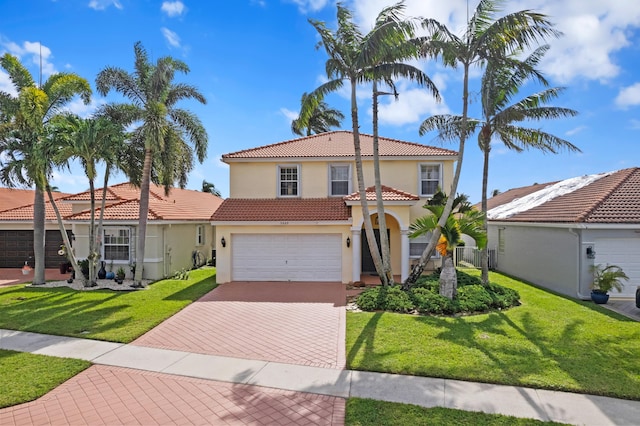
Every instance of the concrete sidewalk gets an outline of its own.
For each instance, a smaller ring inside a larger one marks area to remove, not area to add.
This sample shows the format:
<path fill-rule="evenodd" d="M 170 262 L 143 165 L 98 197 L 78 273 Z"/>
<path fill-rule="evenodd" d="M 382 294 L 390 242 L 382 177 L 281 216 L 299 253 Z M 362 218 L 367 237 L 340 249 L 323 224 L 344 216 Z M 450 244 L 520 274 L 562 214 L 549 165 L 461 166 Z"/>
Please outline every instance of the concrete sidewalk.
<path fill-rule="evenodd" d="M 99 365 L 139 370 L 176 376 L 322 395 L 341 398 L 357 397 L 412 404 L 428 407 L 436 406 L 489 413 L 495 413 L 535 419 L 585 425 L 628 425 L 639 424 L 640 402 L 588 395 L 433 378 L 354 371 L 260 361 L 153 348 L 39 334 L 0 329 L 0 349 L 4 349 L 45 355 L 83 359 Z"/>

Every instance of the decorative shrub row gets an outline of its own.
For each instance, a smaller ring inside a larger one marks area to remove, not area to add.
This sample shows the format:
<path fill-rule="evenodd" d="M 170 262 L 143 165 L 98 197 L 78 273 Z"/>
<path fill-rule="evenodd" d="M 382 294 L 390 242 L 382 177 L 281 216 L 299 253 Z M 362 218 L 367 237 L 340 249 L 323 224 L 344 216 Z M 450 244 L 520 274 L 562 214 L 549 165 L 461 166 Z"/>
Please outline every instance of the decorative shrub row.
<path fill-rule="evenodd" d="M 365 290 L 356 300 L 357 307 L 365 311 L 373 311 L 380 310 L 404 313 L 417 312 L 421 314 L 444 315 L 451 315 L 461 313 L 476 313 L 509 308 L 519 304 L 519 294 L 514 290 L 493 283 L 483 286 L 478 278 L 457 270 L 458 282 L 458 295 L 453 301 L 439 294 L 439 277 L 437 273 L 420 278 L 414 287 L 408 292 L 403 291 L 399 286 L 384 287 L 380 286 Z"/>

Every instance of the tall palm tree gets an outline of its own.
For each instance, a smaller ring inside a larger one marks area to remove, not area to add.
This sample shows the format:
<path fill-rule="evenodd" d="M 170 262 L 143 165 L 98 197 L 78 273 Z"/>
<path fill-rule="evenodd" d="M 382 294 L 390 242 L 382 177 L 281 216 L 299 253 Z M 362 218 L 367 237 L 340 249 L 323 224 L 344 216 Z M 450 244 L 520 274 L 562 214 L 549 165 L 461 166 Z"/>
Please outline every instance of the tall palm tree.
<path fill-rule="evenodd" d="M 210 193 L 216 196 L 221 197 L 221 192 L 216 188 L 215 184 L 212 183 L 205 180 L 203 180 L 202 185 L 202 192 L 205 192 Z"/>
<path fill-rule="evenodd" d="M 372 30 L 366 35 L 354 24 L 350 10 L 338 3 L 337 16 L 338 27 L 335 33 L 329 30 L 324 22 L 309 20 L 321 37 L 319 45 L 324 48 L 329 57 L 326 63 L 326 70 L 329 81 L 314 90 L 307 99 L 301 110 L 300 118 L 303 122 L 309 118 L 314 108 L 329 93 L 339 90 L 347 81 L 350 85 L 351 113 L 357 182 L 367 239 L 373 262 L 384 285 L 392 283 L 389 256 L 385 257 L 384 263 L 376 242 L 366 197 L 361 151 L 357 98 L 357 86 L 362 83 L 376 81 L 389 81 L 393 78 L 405 77 L 413 80 L 422 85 L 426 85 L 435 91 L 435 87 L 424 73 L 415 67 L 401 63 L 401 59 L 408 59 L 408 56 L 399 57 L 397 53 L 405 53 L 404 45 L 412 27 L 399 18 L 404 6 L 401 2 L 381 11 Z M 381 196 L 379 194 L 378 218 L 384 218 Z M 381 194 L 380 185 L 376 182 L 376 193 Z M 381 228 L 380 236 L 386 235 L 386 231 Z M 378 157 L 374 152 L 374 163 Z"/>
<path fill-rule="evenodd" d="M 410 239 L 433 232 L 440 226 L 441 234 L 438 241 L 437 250 L 444 257 L 440 277 L 440 294 L 451 299 L 455 298 L 457 293 L 457 276 L 453 258 L 454 249 L 462 243 L 461 236 L 466 235 L 474 239 L 478 247 L 485 247 L 487 242 L 487 235 L 483 225 L 484 214 L 476 209 L 468 208 L 468 203 L 465 196 L 459 196 L 452 199 L 453 212 L 447 218 L 443 227 L 439 224 L 448 198 L 443 193 L 437 202 L 428 203 L 424 206 L 431 214 L 416 219 L 414 223 L 410 225 Z"/>
<path fill-rule="evenodd" d="M 525 121 L 535 121 L 576 116 L 578 112 L 572 109 L 545 105 L 550 101 L 557 98 L 563 91 L 561 87 L 547 88 L 537 93 L 527 96 L 512 103 L 514 97 L 519 94 L 520 87 L 533 77 L 547 87 L 547 81 L 534 69 L 549 48 L 546 44 L 538 48 L 523 61 L 488 62 L 482 81 L 481 100 L 483 115 L 479 123 L 478 144 L 483 153 L 483 170 L 481 210 L 485 215 L 483 226 L 486 231 L 487 194 L 491 141 L 496 137 L 509 149 L 520 152 L 526 149 L 534 149 L 555 154 L 560 149 L 580 152 L 579 148 L 568 141 L 546 132 L 539 128 L 525 127 L 519 124 Z M 486 246 L 482 251 L 481 259 L 482 269 L 482 283 L 488 284 L 488 252 Z"/>
<path fill-rule="evenodd" d="M 203 104 L 207 103 L 204 97 L 194 86 L 173 82 L 176 72 L 189 73 L 189 68 L 185 63 L 167 56 L 161 58 L 154 64 L 150 63 L 147 53 L 139 41 L 134 45 L 135 61 L 133 74 L 119 68 L 107 67 L 98 74 L 96 81 L 98 92 L 105 96 L 112 88 L 124 96 L 132 103 L 111 105 L 105 109 L 111 116 L 120 116 L 120 122 L 130 125 L 139 124 L 130 137 L 144 146 L 144 160 L 139 177 L 141 192 L 139 222 L 136 246 L 136 270 L 134 278 L 136 286 L 143 286 L 142 279 L 149 198 L 149 189 L 154 161 L 162 167 L 156 172 L 159 180 L 164 186 L 166 193 L 176 180 L 182 185 L 186 184 L 186 175 L 178 173 L 185 161 L 191 163 L 194 152 L 200 163 L 205 159 L 208 141 L 207 133 L 199 118 L 191 112 L 177 107 L 178 100 L 193 99 Z M 193 151 L 187 142 L 193 145 Z"/>
<path fill-rule="evenodd" d="M 309 136 L 313 134 L 317 134 L 330 131 L 334 127 L 340 127 L 342 120 L 344 120 L 344 114 L 336 109 L 330 108 L 328 104 L 323 101 L 319 101 L 311 113 L 304 122 L 300 117 L 292 120 L 291 129 L 294 134 L 301 136 Z M 302 96 L 301 101 L 301 106 L 304 106 L 307 101 L 309 94 L 305 92 Z"/>
<path fill-rule="evenodd" d="M 0 58 L 0 65 L 8 74 L 17 92 L 17 97 L 5 92 L 0 92 L 0 150 L 5 159 L 0 172 L 0 181 L 9 186 L 21 185 L 34 187 L 34 256 L 35 260 L 33 284 L 42 284 L 46 281 L 44 275 L 45 245 L 45 204 L 44 195 L 52 170 L 52 160 L 44 146 L 46 135 L 45 126 L 75 97 L 79 95 L 85 104 L 90 102 L 91 90 L 88 81 L 72 73 L 53 73 L 41 86 L 37 86 L 30 73 L 14 55 L 6 54 Z"/>
<path fill-rule="evenodd" d="M 103 215 L 106 197 L 106 188 L 108 184 L 108 178 L 112 168 L 123 148 L 124 142 L 124 133 L 122 127 L 105 117 L 99 117 L 83 119 L 72 115 L 66 115 L 64 120 L 67 125 L 69 136 L 66 143 L 61 145 L 56 156 L 56 160 L 59 164 L 68 166 L 70 159 L 78 159 L 89 181 L 90 205 L 89 247 L 89 275 L 87 285 L 92 286 L 96 285 L 96 274 L 99 257 L 99 248 L 96 235 L 95 216 L 96 207 L 95 196 L 95 180 L 97 176 L 97 163 L 104 160 L 106 166 L 99 223 L 97 228 L 98 236 L 101 232 Z"/>
<path fill-rule="evenodd" d="M 488 61 L 502 61 L 515 51 L 523 51 L 539 41 L 559 35 L 545 15 L 529 10 L 524 10 L 508 14 L 502 17 L 496 16 L 505 2 L 504 0 L 481 0 L 467 23 L 466 29 L 461 36 L 457 35 L 435 19 L 428 18 L 421 23 L 430 35 L 423 39 L 422 52 L 427 56 L 440 58 L 446 66 L 456 67 L 463 66 L 462 113 L 461 125 L 451 132 L 459 141 L 458 159 L 451 187 L 449 193 L 456 194 L 464 156 L 465 142 L 471 133 L 468 120 L 469 74 L 471 66 L 483 66 Z M 430 241 L 403 287 L 408 288 L 419 278 L 439 239 L 441 231 L 451 211 L 453 201 L 450 197 L 438 226 L 435 230 Z M 422 125 L 419 134 L 424 134 L 430 127 Z M 446 127 L 446 123 L 441 123 L 441 127 Z"/>

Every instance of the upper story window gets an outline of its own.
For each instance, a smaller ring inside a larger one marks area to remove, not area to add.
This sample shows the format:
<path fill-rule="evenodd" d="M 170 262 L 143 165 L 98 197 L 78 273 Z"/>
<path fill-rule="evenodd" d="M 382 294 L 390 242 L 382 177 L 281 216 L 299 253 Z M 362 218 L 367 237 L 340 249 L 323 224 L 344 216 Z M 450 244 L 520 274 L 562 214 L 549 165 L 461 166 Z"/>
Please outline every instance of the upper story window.
<path fill-rule="evenodd" d="M 442 183 L 441 181 L 442 177 L 441 168 L 441 164 L 419 164 L 419 182 L 420 196 L 431 196 L 435 194 Z"/>
<path fill-rule="evenodd" d="M 281 197 L 295 197 L 300 195 L 300 169 L 299 165 L 295 165 L 291 166 L 278 166 L 278 182 L 279 190 L 278 195 Z"/>
<path fill-rule="evenodd" d="M 131 235 L 130 228 L 126 227 L 108 227 L 104 229 L 104 236 L 103 245 L 104 253 L 103 260 L 130 261 L 130 249 Z"/>
<path fill-rule="evenodd" d="M 335 164 L 329 166 L 329 196 L 343 196 L 351 193 L 351 166 L 348 164 Z"/>

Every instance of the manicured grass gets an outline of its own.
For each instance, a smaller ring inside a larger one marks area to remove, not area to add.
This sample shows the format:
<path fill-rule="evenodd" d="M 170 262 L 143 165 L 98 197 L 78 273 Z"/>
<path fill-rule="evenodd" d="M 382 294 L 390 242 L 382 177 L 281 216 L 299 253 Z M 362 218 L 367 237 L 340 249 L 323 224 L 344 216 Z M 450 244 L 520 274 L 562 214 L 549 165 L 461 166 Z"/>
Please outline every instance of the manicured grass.
<path fill-rule="evenodd" d="M 502 312 L 462 317 L 427 317 L 390 313 L 347 313 L 347 364 L 352 369 L 448 378 L 578 392 L 640 400 L 640 323 L 631 320 L 588 302 L 579 301 L 559 296 L 500 274 L 491 273 L 490 280 L 520 292 L 522 305 Z"/>
<path fill-rule="evenodd" d="M 443 408 L 426 408 L 414 405 L 386 402 L 366 399 L 350 398 L 347 402 L 345 424 L 349 426 L 384 425 L 431 425 L 435 426 L 448 425 L 465 426 L 502 425 L 506 426 L 517 425 L 559 425 L 562 423 L 544 422 L 531 419 L 525 419 L 502 415 L 473 412 Z"/>
<path fill-rule="evenodd" d="M 0 399 L 0 408 L 6 407 L 34 400 L 90 366 L 90 362 L 76 359 L 60 358 L 4 350 L 0 350 Z"/>
<path fill-rule="evenodd" d="M 188 280 L 163 280 L 150 285 L 147 290 L 128 292 L 119 292 L 107 290 L 87 291 L 76 291 L 66 287 L 58 288 L 43 288 L 19 286 L 0 288 L 0 328 L 126 343 L 130 342 L 211 290 L 215 287 L 215 267 L 191 271 Z"/>

